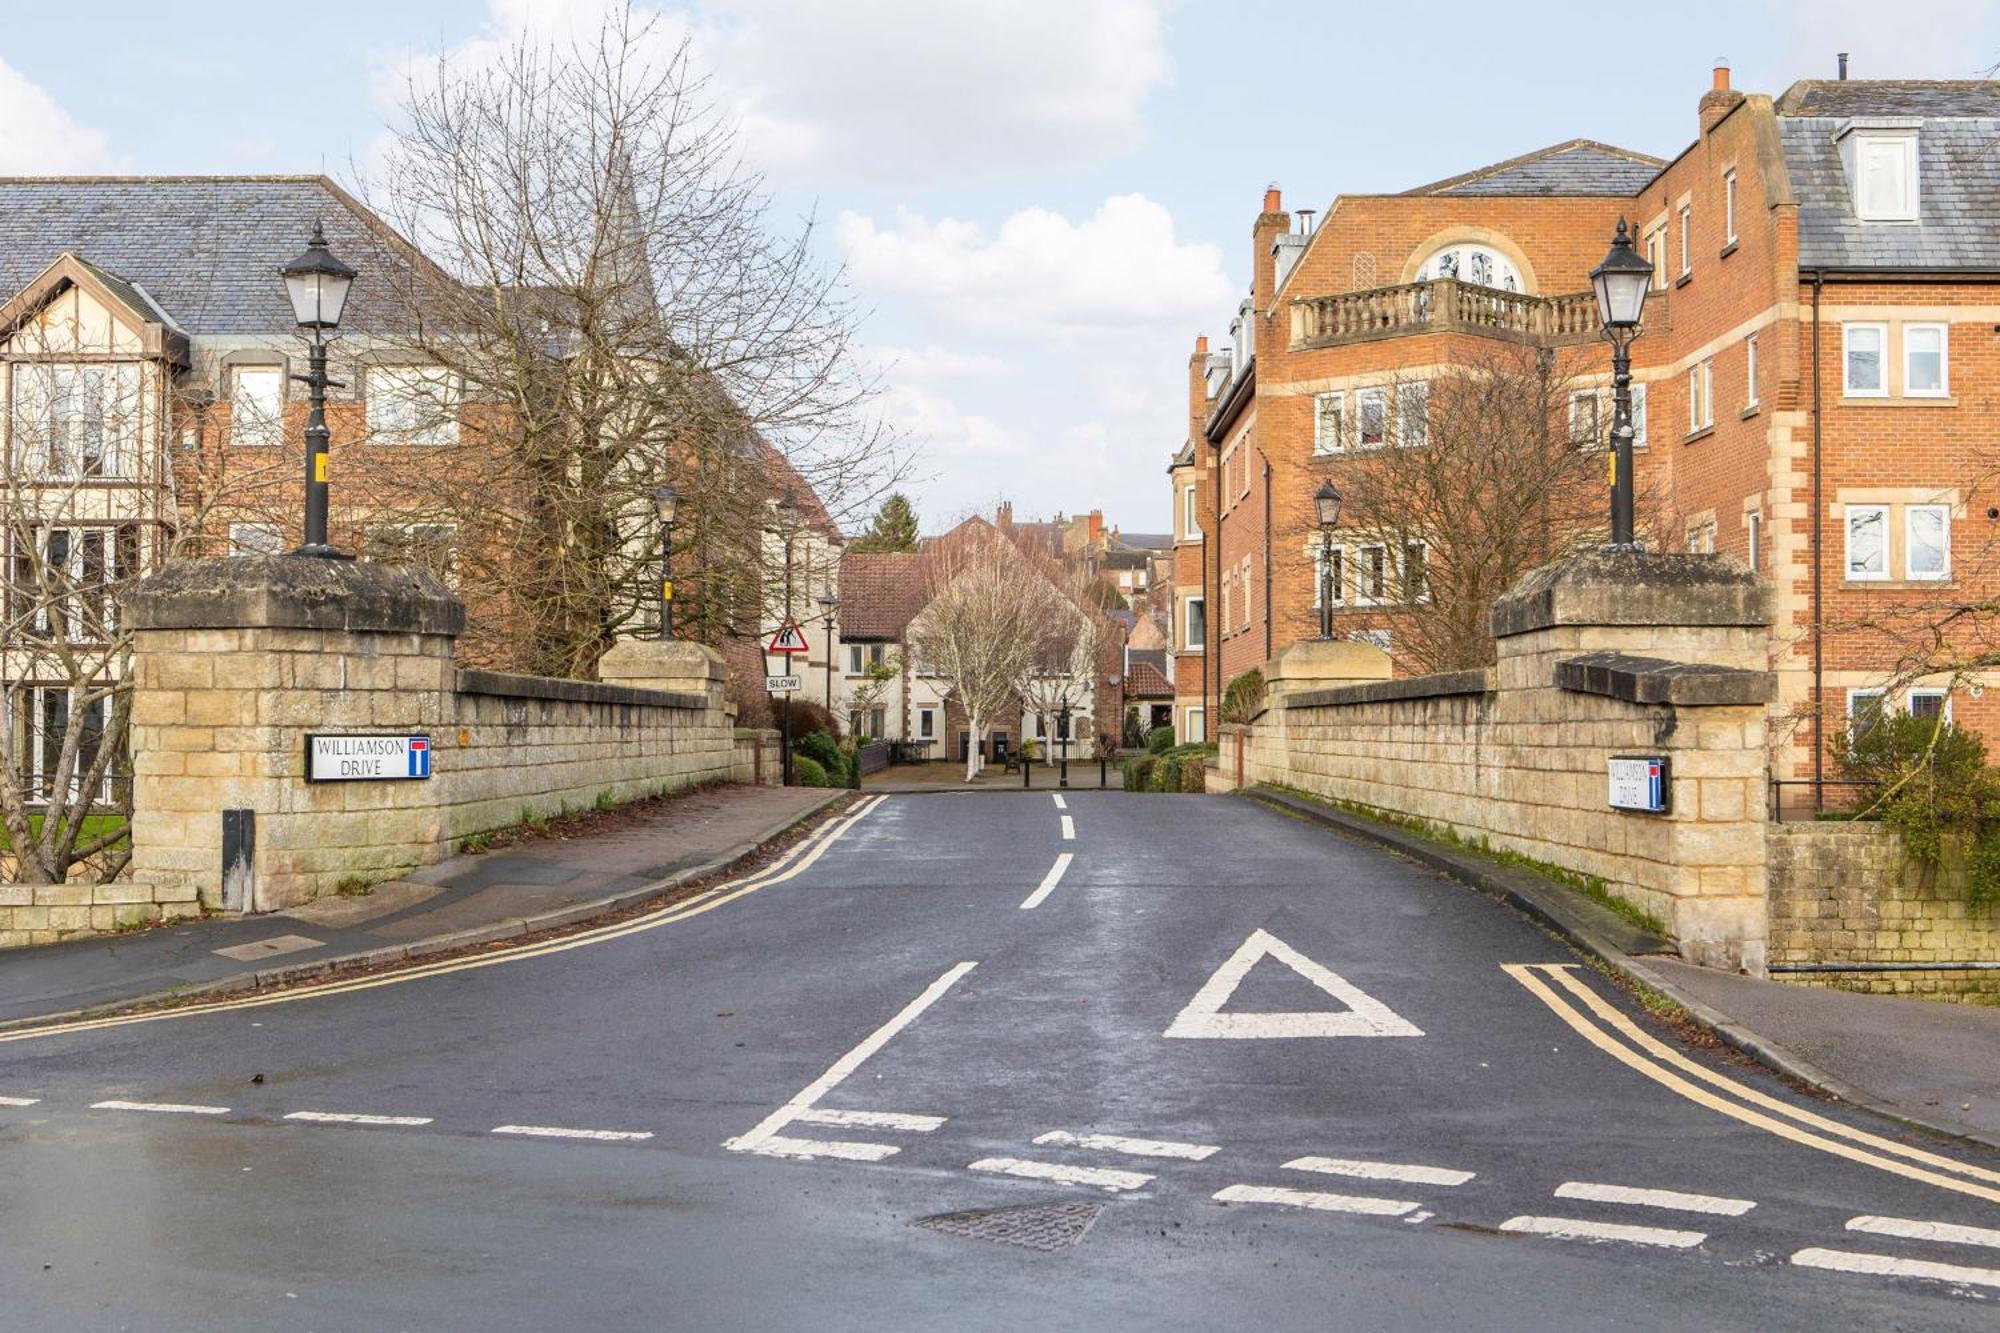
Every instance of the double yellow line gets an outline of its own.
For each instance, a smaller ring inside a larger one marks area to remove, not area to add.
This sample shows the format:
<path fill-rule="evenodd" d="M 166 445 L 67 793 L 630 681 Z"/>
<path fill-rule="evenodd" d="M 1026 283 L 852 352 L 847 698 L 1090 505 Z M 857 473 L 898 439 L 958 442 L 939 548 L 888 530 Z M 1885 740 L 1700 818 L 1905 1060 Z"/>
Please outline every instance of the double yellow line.
<path fill-rule="evenodd" d="M 1502 964 L 1502 968 L 1586 1040 L 1630 1068 L 1696 1104 L 1797 1143 L 1912 1180 L 1993 1202 L 2000 1202 L 2000 1172 L 1964 1163 L 1846 1126 L 1714 1072 L 1648 1034 L 1574 975 L 1576 964 Z"/>
<path fill-rule="evenodd" d="M 554 939 L 509 947 L 465 958 L 424 964 L 396 971 L 283 990 L 137 1013 L 76 1020 L 0 1034 L 0 1044 L 290 1002 L 366 990 L 526 960 L 606 942 L 683 921 L 757 891 L 791 880 L 815 864 L 836 841 L 887 798 L 880 795 L 864 800 L 851 811 L 821 827 L 766 867 L 646 914 Z"/>

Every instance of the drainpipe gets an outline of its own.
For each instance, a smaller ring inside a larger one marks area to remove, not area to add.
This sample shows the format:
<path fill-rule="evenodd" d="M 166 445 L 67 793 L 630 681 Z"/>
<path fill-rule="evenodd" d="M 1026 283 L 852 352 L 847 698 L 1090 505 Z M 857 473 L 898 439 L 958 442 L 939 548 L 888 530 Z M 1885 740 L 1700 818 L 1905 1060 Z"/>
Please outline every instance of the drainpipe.
<path fill-rule="evenodd" d="M 1822 551 L 1824 526 L 1822 432 L 1821 307 L 1824 271 L 1815 269 L 1812 274 L 1811 361 L 1812 401 L 1812 616 L 1814 699 L 1813 722 L 1814 768 L 1814 808 L 1816 812 L 1824 810 L 1824 735 L 1823 566 Z"/>
<path fill-rule="evenodd" d="M 1263 460 L 1264 505 L 1263 522 L 1263 559 L 1266 596 L 1265 600 L 1264 621 L 1266 646 L 1263 658 L 1267 662 L 1272 659 L 1274 648 L 1273 546 L 1273 505 L 1272 484 L 1273 470 L 1268 458 L 1260 448 L 1259 455 Z"/>
<path fill-rule="evenodd" d="M 1219 647 L 1219 639 L 1211 632 L 1213 607 L 1210 597 L 1211 588 L 1208 534 L 1204 530 L 1202 542 L 1202 597 L 1204 609 L 1203 628 L 1202 676 L 1203 724 L 1201 739 L 1204 743 L 1210 739 L 1213 722 L 1210 704 L 1210 684 L 1211 670 L 1219 670 L 1219 662 L 1214 661 L 1216 654 L 1210 649 Z M 1211 495 L 1218 501 L 1213 510 L 1214 548 L 1218 562 L 1222 546 L 1223 513 L 1219 495 L 1219 470 L 1212 461 L 1209 469 L 1211 480 Z"/>

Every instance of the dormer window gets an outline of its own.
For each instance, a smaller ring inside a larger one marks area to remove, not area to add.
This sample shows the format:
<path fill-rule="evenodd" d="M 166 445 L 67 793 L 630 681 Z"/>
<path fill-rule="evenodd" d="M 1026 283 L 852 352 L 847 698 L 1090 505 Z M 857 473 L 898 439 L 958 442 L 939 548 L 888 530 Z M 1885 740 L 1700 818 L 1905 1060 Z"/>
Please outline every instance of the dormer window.
<path fill-rule="evenodd" d="M 1919 217 L 1918 121 L 1849 121 L 1837 137 L 1857 219 L 1867 221 L 1916 222 Z"/>

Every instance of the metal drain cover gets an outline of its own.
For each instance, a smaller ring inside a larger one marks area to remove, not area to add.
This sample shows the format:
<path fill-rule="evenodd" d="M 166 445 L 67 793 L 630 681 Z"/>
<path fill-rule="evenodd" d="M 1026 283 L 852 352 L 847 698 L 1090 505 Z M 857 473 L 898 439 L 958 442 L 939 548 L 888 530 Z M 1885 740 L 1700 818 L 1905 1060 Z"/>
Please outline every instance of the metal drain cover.
<path fill-rule="evenodd" d="M 1049 1253 L 1078 1243 L 1106 1205 L 1093 1201 L 1062 1201 L 951 1212 L 918 1219 L 916 1225 L 946 1234 L 1018 1246 Z"/>

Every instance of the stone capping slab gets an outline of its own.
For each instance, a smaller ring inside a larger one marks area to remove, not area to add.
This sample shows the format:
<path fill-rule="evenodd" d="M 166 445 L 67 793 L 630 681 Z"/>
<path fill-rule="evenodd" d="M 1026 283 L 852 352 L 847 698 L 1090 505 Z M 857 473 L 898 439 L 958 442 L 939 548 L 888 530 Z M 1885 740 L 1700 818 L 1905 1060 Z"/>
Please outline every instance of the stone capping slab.
<path fill-rule="evenodd" d="M 459 669 L 456 680 L 456 690 L 458 694 L 538 699 L 589 704 L 626 705 L 701 710 L 708 706 L 708 699 L 700 693 L 663 691 L 585 681 L 514 674 L 474 669 Z"/>
<path fill-rule="evenodd" d="M 1769 625 L 1772 620 L 1773 587 L 1733 557 L 1721 554 L 1674 554 L 1605 550 L 1582 553 L 1531 571 L 1494 603 L 1492 632 L 1500 639 L 1559 626 L 1733 627 Z"/>
<path fill-rule="evenodd" d="M 1706 664 L 1691 664 L 1614 652 L 1600 652 L 1558 661 L 1554 678 L 1558 687 L 1569 692 L 1598 695 L 1637 704 L 1665 704 L 1686 707 L 1767 704 L 1775 694 L 1775 678 L 1771 672 Z"/>
<path fill-rule="evenodd" d="M 1492 667 L 1472 670 L 1391 679 L 1287 694 L 1281 700 L 1282 706 L 1291 709 L 1487 694 L 1497 690 L 1496 674 Z"/>
<path fill-rule="evenodd" d="M 289 555 L 175 560 L 121 594 L 129 626 L 139 630 L 258 628 L 310 629 L 458 636 L 466 623 L 464 606 L 444 583 L 425 571 L 397 565 Z"/>

